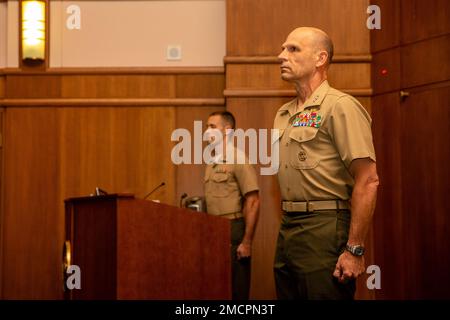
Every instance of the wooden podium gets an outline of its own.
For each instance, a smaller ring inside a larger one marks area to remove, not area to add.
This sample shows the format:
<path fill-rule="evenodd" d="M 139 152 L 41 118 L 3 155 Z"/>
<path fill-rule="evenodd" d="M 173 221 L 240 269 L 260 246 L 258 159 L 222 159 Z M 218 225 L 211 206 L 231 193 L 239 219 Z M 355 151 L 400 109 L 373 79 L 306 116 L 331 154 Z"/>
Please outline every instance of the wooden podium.
<path fill-rule="evenodd" d="M 112 194 L 103 196 L 72 198 L 65 200 L 66 220 L 66 238 L 65 247 L 70 244 L 70 255 L 63 254 L 63 259 L 70 259 L 70 264 L 79 266 L 81 271 L 81 289 L 65 290 L 65 299 L 231 299 L 230 240 L 230 223 L 226 219 L 150 201 L 136 199 L 131 195 Z"/>

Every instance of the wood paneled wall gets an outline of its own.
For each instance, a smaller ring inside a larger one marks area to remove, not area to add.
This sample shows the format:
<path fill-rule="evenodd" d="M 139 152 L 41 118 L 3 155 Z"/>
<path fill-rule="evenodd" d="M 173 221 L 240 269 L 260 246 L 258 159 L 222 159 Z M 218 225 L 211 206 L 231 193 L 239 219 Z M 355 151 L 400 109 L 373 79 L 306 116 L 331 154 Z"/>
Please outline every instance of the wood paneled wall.
<path fill-rule="evenodd" d="M 5 77 L 2 70 L 0 70 L 0 99 L 3 99 L 5 94 Z"/>
<path fill-rule="evenodd" d="M 312 26 L 320 28 L 327 32 L 333 40 L 335 49 L 335 57 L 329 73 L 329 82 L 333 87 L 347 92 L 358 98 L 365 107 L 370 110 L 371 80 L 369 31 L 366 27 L 368 1 L 352 0 L 341 1 L 311 0 L 284 0 L 280 1 L 268 0 L 227 0 L 227 54 L 225 58 L 226 70 L 226 88 L 225 93 L 227 109 L 236 115 L 238 128 L 272 128 L 274 116 L 283 103 L 292 99 L 296 95 L 293 86 L 281 80 L 277 57 L 287 36 L 294 28 L 302 26 Z M 252 280 L 251 297 L 257 299 L 271 299 L 276 297 L 273 276 L 273 261 L 279 226 L 280 204 L 279 188 L 276 176 L 260 176 L 261 200 L 260 218 L 255 237 L 252 271 Z M 362 298 L 370 298 L 374 295 L 365 288 L 366 277 L 362 277 L 359 285 L 357 297 Z M 369 247 L 367 264 L 372 264 L 371 251 Z M 372 234 L 368 238 L 370 247 Z"/>
<path fill-rule="evenodd" d="M 450 295 L 449 283 L 450 249 L 449 214 L 450 206 L 448 199 L 450 175 L 448 165 L 450 158 L 448 143 L 450 116 L 450 66 L 448 62 L 450 51 L 450 22 L 447 17 L 450 9 L 450 2 L 443 0 L 424 1 L 416 0 L 379 0 L 372 3 L 379 5 L 383 17 L 381 30 L 373 30 L 371 36 L 371 46 L 373 54 L 372 79 L 374 94 L 372 101 L 375 146 L 378 157 L 378 166 L 381 183 L 374 223 L 375 259 L 382 272 L 382 289 L 377 291 L 377 299 L 448 299 Z M 402 99 L 399 92 L 409 94 Z"/>
<path fill-rule="evenodd" d="M 245 1 L 229 0 L 227 4 L 227 56 L 271 56 L 278 55 L 282 44 L 290 31 L 299 26 L 314 26 L 322 29 L 328 33 L 335 43 L 335 54 L 340 55 L 367 55 L 370 51 L 369 33 L 366 27 L 368 1 L 352 0 L 335 1 L 323 0 L 249 0 Z"/>
<path fill-rule="evenodd" d="M 3 176 L 4 178 L 3 155 L 3 142 L 4 114 L 4 110 L 2 106 L 0 106 L 0 299 L 2 296 L 1 290 L 3 281 L 2 272 L 2 266 L 3 242 L 3 233 L 2 231 L 4 223 L 3 222 L 3 204 L 4 202 L 3 197 L 4 181 Z M 4 71 L 0 70 L 0 102 L 4 97 L 4 77 L 3 72 Z"/>
<path fill-rule="evenodd" d="M 2 298 L 13 299 L 53 299 L 62 297 L 61 252 L 64 233 L 63 200 L 68 197 L 87 195 L 93 192 L 97 186 L 109 192 L 130 192 L 141 198 L 164 180 L 167 185 L 154 193 L 150 198 L 178 206 L 179 193 L 185 192 L 203 194 L 203 174 L 201 166 L 192 170 L 187 166 L 175 166 L 171 160 L 171 132 L 179 126 L 190 129 L 194 120 L 205 120 L 210 112 L 224 109 L 224 75 L 223 68 L 149 68 L 145 69 L 55 69 L 42 73 L 28 73 L 6 69 L 5 81 L 5 97 L 0 102 L 5 108 L 3 115 L 5 125 L 3 134 L 4 152 L 3 198 L 1 216 L 1 234 L 3 239 L 1 260 Z"/>

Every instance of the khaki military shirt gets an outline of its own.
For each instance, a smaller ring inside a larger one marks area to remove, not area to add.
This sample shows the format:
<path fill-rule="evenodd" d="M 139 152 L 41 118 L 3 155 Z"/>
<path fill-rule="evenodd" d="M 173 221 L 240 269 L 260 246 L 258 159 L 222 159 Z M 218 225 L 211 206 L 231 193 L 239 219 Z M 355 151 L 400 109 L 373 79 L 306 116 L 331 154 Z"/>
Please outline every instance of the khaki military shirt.
<path fill-rule="evenodd" d="M 246 160 L 245 164 L 227 163 L 226 160 L 221 160 L 216 163 L 207 165 L 204 179 L 206 204 L 208 213 L 215 215 L 222 215 L 242 212 L 243 196 L 250 192 L 259 190 L 256 172 L 253 166 Z"/>
<path fill-rule="evenodd" d="M 303 108 L 296 113 L 297 98 L 283 105 L 278 111 L 274 123 L 274 128 L 280 129 L 280 164 L 278 175 L 282 199 L 290 201 L 322 200 L 339 199 L 346 200 L 350 199 L 354 184 L 354 180 L 348 170 L 352 160 L 359 158 L 370 158 L 375 161 L 375 153 L 372 138 L 370 116 L 357 100 L 351 96 L 330 87 L 327 81 L 324 81 L 305 102 Z"/>

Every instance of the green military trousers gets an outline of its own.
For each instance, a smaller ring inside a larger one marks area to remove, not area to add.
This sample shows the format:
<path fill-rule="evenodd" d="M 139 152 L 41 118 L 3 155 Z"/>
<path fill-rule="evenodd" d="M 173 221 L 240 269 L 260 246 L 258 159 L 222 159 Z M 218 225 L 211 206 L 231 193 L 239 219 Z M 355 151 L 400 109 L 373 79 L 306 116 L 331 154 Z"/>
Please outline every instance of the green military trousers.
<path fill-rule="evenodd" d="M 251 267 L 250 258 L 242 258 L 238 260 L 236 251 L 239 245 L 242 241 L 243 237 L 245 233 L 245 223 L 244 218 L 240 218 L 231 221 L 231 242 L 232 286 L 232 300 L 248 300 L 249 298 Z"/>
<path fill-rule="evenodd" d="M 325 211 L 315 211 L 311 213 L 285 212 L 282 217 L 275 257 L 274 272 L 278 299 L 303 299 L 320 300 L 353 299 L 356 287 L 355 280 L 342 284 L 332 275 L 339 256 L 343 251 L 347 242 L 350 222 L 350 210 L 329 210 Z"/>

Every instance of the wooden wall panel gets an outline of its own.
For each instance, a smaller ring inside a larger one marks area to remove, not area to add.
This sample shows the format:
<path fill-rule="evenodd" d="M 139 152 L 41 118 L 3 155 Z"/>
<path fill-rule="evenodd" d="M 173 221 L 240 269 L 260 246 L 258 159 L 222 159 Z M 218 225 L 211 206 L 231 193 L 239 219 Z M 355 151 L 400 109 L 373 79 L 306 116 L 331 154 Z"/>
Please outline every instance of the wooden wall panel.
<path fill-rule="evenodd" d="M 450 65 L 448 62 L 450 55 L 450 29 L 447 35 L 423 41 L 402 47 L 401 55 L 402 81 L 402 87 L 406 88 L 409 87 L 442 81 L 450 79 Z"/>
<path fill-rule="evenodd" d="M 351 0 L 338 1 L 318 0 L 283 0 L 279 1 L 271 0 L 227 0 L 227 56 L 247 56 L 278 55 L 282 44 L 290 31 L 299 26 L 315 26 L 328 32 L 335 43 L 335 54 L 363 54 L 370 51 L 369 33 L 366 27 L 366 20 L 368 16 L 366 12 L 369 1 Z"/>
<path fill-rule="evenodd" d="M 408 217 L 402 210 L 401 200 L 402 196 L 402 178 L 401 174 L 403 162 L 401 128 L 401 122 L 402 116 L 400 108 L 400 100 L 397 92 L 381 95 L 373 97 L 373 128 L 375 148 L 377 159 L 377 167 L 380 180 L 376 210 L 374 216 L 374 226 L 375 246 L 374 263 L 381 268 L 382 289 L 377 291 L 377 298 L 386 299 L 405 299 L 405 271 L 406 267 L 405 250 L 405 226 L 408 222 Z"/>
<path fill-rule="evenodd" d="M 3 98 L 4 98 L 5 94 L 5 79 L 4 75 L 3 75 L 0 70 L 0 99 Z"/>
<path fill-rule="evenodd" d="M 350 89 L 371 89 L 371 83 L 370 78 L 371 69 L 369 63 L 339 63 L 330 65 L 328 80 L 332 86 L 339 90 Z"/>
<path fill-rule="evenodd" d="M 223 90 L 225 86 L 225 81 L 223 73 L 218 74 L 204 75 L 187 75 L 181 74 L 176 76 L 176 97 L 185 98 L 215 98 L 223 96 Z"/>
<path fill-rule="evenodd" d="M 402 43 L 405 44 L 437 36 L 447 34 L 450 32 L 450 21 L 448 17 L 450 13 L 450 3 L 446 0 L 434 0 L 430 1 L 416 0 L 401 0 L 401 15 L 405 18 L 401 20 L 401 25 L 402 35 L 401 33 Z"/>
<path fill-rule="evenodd" d="M 5 112 L 4 182 L 3 243 L 4 247 L 2 260 L 3 298 L 8 299 L 18 299 L 22 298 L 35 299 L 48 299 L 57 298 L 62 286 L 60 275 L 61 271 L 61 253 L 63 217 L 63 213 L 57 211 L 58 177 L 58 170 L 57 119 L 56 110 L 51 108 L 44 108 L 35 111 L 31 109 L 15 110 L 9 110 Z"/>
<path fill-rule="evenodd" d="M 402 167 L 403 190 L 402 195 L 402 207 L 408 209 L 403 212 L 405 219 L 404 229 L 405 233 L 403 240 L 406 249 L 403 253 L 407 258 L 405 272 L 407 277 L 405 294 L 407 299 L 450 299 L 450 289 L 448 285 L 450 281 L 450 220 L 450 203 L 448 199 L 450 188 L 450 170 L 448 165 L 450 158 L 450 150 L 448 146 L 448 138 L 450 134 L 450 86 L 448 82 L 446 86 L 426 89 L 411 90 L 411 95 L 402 105 L 403 113 L 401 123 L 403 129 L 401 152 L 403 156 Z"/>
<path fill-rule="evenodd" d="M 226 76 L 227 86 L 227 90 L 238 89 L 280 89 L 284 90 L 289 89 L 294 89 L 293 85 L 282 80 L 279 64 L 228 64 Z M 370 70 L 371 68 L 369 63 L 335 63 L 330 67 L 328 80 L 332 86 L 338 89 L 370 89 Z"/>
<path fill-rule="evenodd" d="M 374 94 L 379 94 L 394 91 L 400 90 L 401 86 L 401 56 L 399 47 L 395 47 L 395 48 L 380 52 L 373 55 L 372 71 L 372 82 L 373 90 Z"/>
<path fill-rule="evenodd" d="M 96 70 L 85 69 L 77 72 L 73 69 L 52 69 L 47 73 L 22 73 L 18 71 L 10 71 L 6 73 L 8 99 L 50 98 L 101 99 L 123 99 L 127 98 L 140 99 L 160 99 L 191 98 L 206 99 L 223 97 L 224 81 L 224 68 L 208 68 L 180 68 L 173 70 L 169 68 L 149 68 L 140 70 L 112 69 L 103 68 Z M 2 86 L 4 80 L 0 76 L 0 98 L 3 91 Z"/>
<path fill-rule="evenodd" d="M 290 84 L 281 80 L 280 64 L 227 64 L 226 71 L 226 81 L 227 89 L 261 89 L 259 90 L 268 89 L 279 89 L 283 90 L 295 88 Z"/>
<path fill-rule="evenodd" d="M 382 275 L 382 289 L 375 292 L 378 299 L 447 299 L 450 294 L 448 287 L 450 262 L 449 255 L 448 203 L 445 199 L 449 191 L 449 170 L 447 164 L 450 159 L 449 149 L 444 147 L 449 133 L 450 70 L 447 62 L 450 51 L 450 25 L 447 18 L 450 7 L 449 1 L 408 1 L 398 0 L 394 1 L 374 1 L 381 6 L 382 16 L 382 30 L 371 31 L 373 58 L 373 83 L 375 95 L 372 102 L 374 123 L 374 133 L 380 180 L 379 194 L 374 226 L 375 262 L 380 266 Z M 388 72 L 384 77 L 378 72 L 385 67 Z M 399 95 L 401 91 L 410 95 L 402 100 Z"/>
<path fill-rule="evenodd" d="M 374 5 L 378 5 L 380 7 L 381 15 L 381 29 L 375 29 L 370 31 L 371 49 L 372 54 L 386 49 L 395 47 L 399 45 L 401 36 L 400 30 L 401 26 L 400 19 L 401 19 L 400 12 L 400 4 L 401 0 L 373 0 L 369 2 Z"/>
<path fill-rule="evenodd" d="M 174 75 L 63 75 L 61 82 L 61 98 L 123 98 L 127 97 L 144 98 L 175 98 Z"/>
<path fill-rule="evenodd" d="M 60 77 L 55 75 L 49 75 L 45 76 L 37 75 L 30 75 L 25 77 L 18 75 L 7 75 L 6 88 L 6 98 L 59 98 L 61 94 L 61 88 Z"/>
<path fill-rule="evenodd" d="M 139 198 L 144 196 L 155 187 L 164 181 L 167 185 L 154 193 L 149 199 L 158 199 L 165 203 L 174 203 L 174 198 L 175 182 L 174 170 L 170 157 L 171 147 L 170 136 L 175 127 L 175 111 L 173 107 L 151 107 L 121 108 L 106 107 L 98 108 L 75 108 L 65 107 L 58 110 L 59 127 L 58 136 L 60 148 L 60 171 L 61 199 L 85 195 L 93 192 L 97 186 L 111 193 L 132 193 Z"/>

